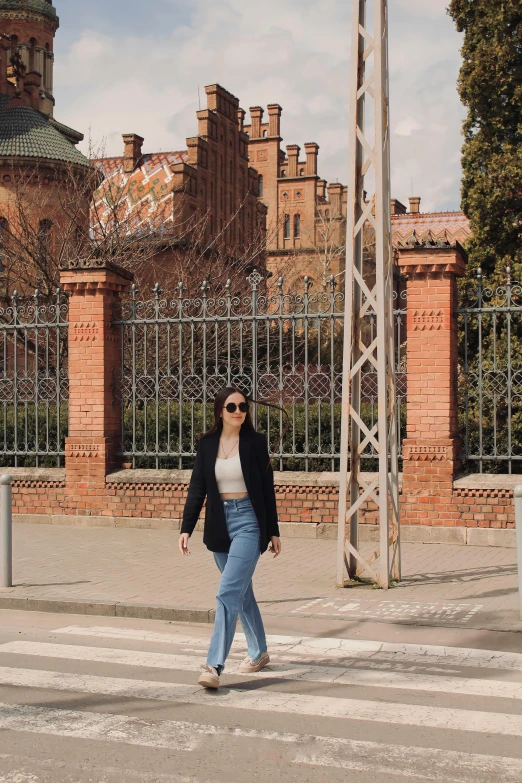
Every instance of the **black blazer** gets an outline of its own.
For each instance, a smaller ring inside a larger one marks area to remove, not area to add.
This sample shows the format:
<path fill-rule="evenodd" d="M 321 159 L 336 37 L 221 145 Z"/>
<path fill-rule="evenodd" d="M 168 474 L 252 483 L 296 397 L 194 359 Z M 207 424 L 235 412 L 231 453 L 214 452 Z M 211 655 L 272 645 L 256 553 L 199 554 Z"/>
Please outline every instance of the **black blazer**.
<path fill-rule="evenodd" d="M 191 535 L 197 523 L 206 496 L 207 497 L 203 540 L 208 549 L 214 552 L 228 552 L 231 544 L 227 529 L 224 507 L 218 488 L 215 473 L 215 466 L 219 445 L 220 434 L 216 432 L 203 437 L 199 443 L 184 510 L 181 532 Z M 271 537 L 279 534 L 273 474 L 266 436 L 249 429 L 240 431 L 239 448 L 240 460 L 246 487 L 260 527 L 260 548 L 262 553 L 266 551 Z"/>

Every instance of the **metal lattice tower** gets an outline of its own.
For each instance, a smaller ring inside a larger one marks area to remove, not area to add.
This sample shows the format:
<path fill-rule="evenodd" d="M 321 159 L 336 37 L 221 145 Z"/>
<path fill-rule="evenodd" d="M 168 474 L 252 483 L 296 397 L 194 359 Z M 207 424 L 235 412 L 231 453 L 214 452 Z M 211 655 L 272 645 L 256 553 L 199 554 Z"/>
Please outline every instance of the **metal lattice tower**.
<path fill-rule="evenodd" d="M 400 579 L 400 539 L 398 473 L 398 441 L 395 394 L 393 309 L 393 258 L 391 234 L 388 42 L 388 0 L 352 0 L 353 33 L 347 221 L 346 297 L 344 337 L 337 584 L 344 587 L 346 574 L 352 579 L 363 574 L 385 589 L 389 588 L 391 579 Z M 372 499 L 378 507 L 381 546 L 367 559 L 359 553 L 359 515 L 362 505 Z M 376 422 L 370 425 L 361 402 L 363 370 L 376 372 L 378 408 Z M 363 265 L 364 236 L 373 232 L 375 239 L 375 269 L 365 269 Z M 362 475 L 361 454 L 373 452 L 379 465 L 378 474 Z M 375 329 L 368 329 L 368 318 L 374 322 Z"/>

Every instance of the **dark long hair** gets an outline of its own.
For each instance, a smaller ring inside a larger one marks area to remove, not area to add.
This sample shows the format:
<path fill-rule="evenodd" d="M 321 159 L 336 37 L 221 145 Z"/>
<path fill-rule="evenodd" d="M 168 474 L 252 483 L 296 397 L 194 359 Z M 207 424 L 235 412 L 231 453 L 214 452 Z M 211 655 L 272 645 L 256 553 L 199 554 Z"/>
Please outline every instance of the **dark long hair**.
<path fill-rule="evenodd" d="M 237 393 L 243 396 L 248 405 L 248 408 L 245 419 L 241 427 L 241 433 L 249 430 L 256 431 L 251 416 L 251 405 L 263 405 L 267 407 L 276 409 L 284 414 L 287 421 L 286 425 L 270 458 L 270 462 L 278 449 L 287 431 L 290 424 L 290 419 L 287 411 L 283 408 L 273 403 L 263 400 L 256 400 L 248 396 L 240 389 L 233 386 L 229 386 L 221 389 L 217 394 L 214 401 L 214 422 L 211 428 L 200 437 L 205 437 L 216 433 L 221 434 L 223 426 L 222 412 L 227 400 L 232 394 Z"/>

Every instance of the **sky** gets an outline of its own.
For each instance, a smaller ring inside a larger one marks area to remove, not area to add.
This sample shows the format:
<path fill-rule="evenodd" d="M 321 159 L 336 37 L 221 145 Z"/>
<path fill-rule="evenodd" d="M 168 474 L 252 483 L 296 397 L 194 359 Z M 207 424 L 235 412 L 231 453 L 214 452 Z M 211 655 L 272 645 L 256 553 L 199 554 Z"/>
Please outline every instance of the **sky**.
<path fill-rule="evenodd" d="M 327 180 L 346 183 L 351 25 L 349 0 L 149 0 L 53 0 L 61 21 L 55 44 L 55 117 L 87 135 L 82 149 L 103 144 L 106 155 L 122 154 L 121 133 L 136 132 L 145 138 L 144 152 L 185 149 L 185 138 L 197 134 L 198 89 L 205 107 L 204 85 L 218 83 L 238 97 L 243 108 L 277 102 L 283 107 L 282 126 L 283 145 L 315 141 L 320 145 L 319 174 Z M 460 58 L 461 37 L 446 13 L 447 0 L 389 0 L 392 155 L 392 196 L 406 203 L 410 195 L 422 196 L 422 211 L 459 209 L 461 125 L 464 114 L 456 89 Z"/>

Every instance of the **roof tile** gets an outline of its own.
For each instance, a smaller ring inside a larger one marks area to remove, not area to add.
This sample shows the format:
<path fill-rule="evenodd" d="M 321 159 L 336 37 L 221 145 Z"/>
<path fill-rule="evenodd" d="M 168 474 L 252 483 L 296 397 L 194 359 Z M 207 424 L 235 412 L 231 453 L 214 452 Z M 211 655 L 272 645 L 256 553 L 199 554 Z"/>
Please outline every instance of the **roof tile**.
<path fill-rule="evenodd" d="M 47 117 L 38 111 L 29 107 L 17 106 L 5 108 L 10 99 L 0 96 L 0 157 L 30 157 L 67 162 L 83 166 L 89 166 L 89 160 L 55 127 L 50 123 Z"/>

